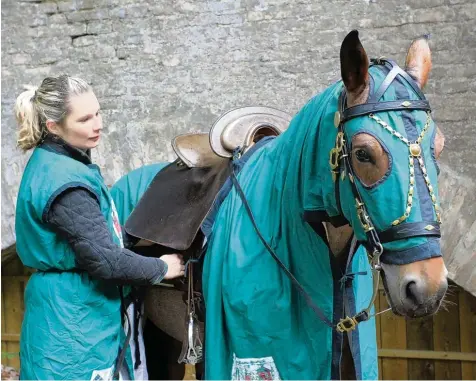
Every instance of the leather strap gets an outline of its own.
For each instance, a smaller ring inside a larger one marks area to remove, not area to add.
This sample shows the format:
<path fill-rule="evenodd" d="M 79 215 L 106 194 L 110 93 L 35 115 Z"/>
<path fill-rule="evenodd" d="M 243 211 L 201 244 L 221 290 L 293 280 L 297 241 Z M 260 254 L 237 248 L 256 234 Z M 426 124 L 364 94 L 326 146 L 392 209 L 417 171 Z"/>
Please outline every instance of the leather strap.
<path fill-rule="evenodd" d="M 369 103 L 364 104 L 355 106 L 345 109 L 342 113 L 343 117 L 342 122 L 343 123 L 354 118 L 372 113 L 382 112 L 387 111 L 414 110 L 418 110 L 431 111 L 431 108 L 427 100 L 409 100 L 405 101 L 399 100 L 397 101 L 392 101 Z"/>
<path fill-rule="evenodd" d="M 304 211 L 303 215 L 303 219 L 307 222 L 311 224 L 311 223 L 326 222 L 330 222 L 335 228 L 350 224 L 349 222 L 342 214 L 334 216 L 329 216 L 326 211 Z"/>
<path fill-rule="evenodd" d="M 116 360 L 115 368 L 113 376 L 113 379 L 119 379 L 119 374 L 125 359 L 126 354 L 129 346 L 132 334 L 132 330 L 133 328 L 130 321 L 129 317 L 127 313 L 127 308 L 124 297 L 123 291 L 123 287 L 119 285 L 119 290 L 121 302 L 121 308 L 123 316 L 127 319 L 128 327 L 126 338 L 123 344 L 120 352 Z"/>
<path fill-rule="evenodd" d="M 339 162 L 339 166 L 336 169 L 337 174 L 336 175 L 335 188 L 335 192 L 336 206 L 340 216 L 344 216 L 342 209 L 341 199 L 340 184 L 340 182 L 341 166 Z"/>
<path fill-rule="evenodd" d="M 426 100 L 425 96 L 419 87 L 417 83 L 414 78 L 409 75 L 406 71 L 400 68 L 399 69 L 399 75 L 403 77 L 406 81 L 412 88 L 417 95 L 418 95 L 421 100 Z M 388 62 L 394 66 L 398 67 L 398 65 L 395 61 L 391 60 L 387 60 L 387 62 Z"/>
<path fill-rule="evenodd" d="M 367 103 L 348 108 L 346 108 L 345 102 L 340 102 L 341 118 L 341 123 L 342 123 L 356 117 L 378 112 L 387 111 L 412 110 L 420 110 L 431 111 L 429 103 L 415 81 L 407 72 L 403 70 L 392 60 L 372 60 L 372 65 L 384 65 L 389 72 L 376 92 L 368 99 Z M 402 77 L 412 88 L 419 98 L 419 100 L 408 100 L 404 102 L 400 100 L 396 101 L 378 102 L 398 75 Z"/>
<path fill-rule="evenodd" d="M 231 179 L 240 198 L 245 208 L 253 226 L 259 238 L 267 250 L 279 266 L 284 272 L 287 277 L 291 280 L 292 284 L 304 298 L 319 319 L 323 321 L 326 325 L 334 329 L 336 327 L 325 315 L 322 311 L 312 300 L 311 296 L 305 291 L 303 287 L 279 258 L 263 237 L 259 229 L 253 216 L 252 212 L 241 187 L 236 177 L 233 164 L 231 160 L 230 165 Z"/>
<path fill-rule="evenodd" d="M 388 66 L 392 69 L 395 67 L 398 68 L 398 75 L 399 75 L 404 78 L 407 83 L 411 86 L 414 91 L 422 101 L 427 99 L 420 89 L 415 80 L 415 79 L 410 76 L 406 71 L 401 69 L 395 61 L 388 59 L 384 59 L 382 60 L 370 60 L 372 61 L 371 66 L 378 64 Z M 390 82 L 387 87 L 391 84 Z"/>
<path fill-rule="evenodd" d="M 400 225 L 393 226 L 385 231 L 379 232 L 379 236 L 381 243 L 385 243 L 412 237 L 421 236 L 437 237 L 441 237 L 441 233 L 439 224 L 435 222 L 412 222 L 404 223 Z"/>
<path fill-rule="evenodd" d="M 387 75 L 383 82 L 381 84 L 378 90 L 368 99 L 368 103 L 371 103 L 378 102 L 395 78 L 399 73 L 399 69 L 401 69 L 397 66 L 394 66 Z"/>
<path fill-rule="evenodd" d="M 343 155 L 344 167 L 348 173 L 348 176 L 354 179 L 353 181 L 349 181 L 351 188 L 354 197 L 362 206 L 363 213 L 368 216 L 366 208 L 362 198 L 355 183 L 356 176 L 353 172 L 353 169 L 350 160 L 347 144 L 344 142 L 343 149 Z M 377 252 L 379 256 L 383 249 L 380 241 L 379 236 L 371 221 L 368 221 L 368 224 L 371 225 L 371 229 L 365 232 L 367 238 L 368 248 L 369 248 L 368 253 L 371 260 Z"/>
<path fill-rule="evenodd" d="M 348 143 L 349 142 L 345 141 L 342 147 L 342 156 L 338 163 L 338 167 L 336 168 L 337 174 L 335 189 L 335 195 L 339 213 L 342 217 L 343 215 L 340 199 L 340 176 L 342 170 L 347 171 L 347 175 L 351 178 L 355 179 L 356 177 L 354 174 L 350 159 L 350 153 Z M 382 248 L 378 235 L 374 227 L 372 225 L 372 229 L 366 232 L 368 253 L 370 258 L 374 257 L 375 253 L 381 252 Z M 355 184 L 355 180 L 349 182 L 354 198 L 360 202 L 363 206 L 364 212 L 367 215 L 362 198 Z M 339 99 L 339 111 L 342 117 L 343 114 L 346 102 L 345 91 L 343 91 Z M 338 127 L 338 131 L 343 133 L 345 138 L 344 123 L 345 122 L 342 118 Z M 357 108 L 362 106 L 356 106 Z"/>
<path fill-rule="evenodd" d="M 431 111 L 430 105 L 414 80 L 392 60 L 372 60 L 372 65 L 384 65 L 386 70 L 390 70 L 382 83 L 374 94 L 369 100 L 371 102 L 347 108 L 346 107 L 346 97 L 345 90 L 342 91 L 338 101 L 340 117 L 340 123 L 338 127 L 339 132 L 344 133 L 344 128 L 345 122 L 353 118 L 377 112 L 388 111 L 411 110 L 420 110 Z M 394 240 L 417 236 L 441 236 L 439 226 L 434 223 L 422 223 L 409 223 L 390 228 L 383 232 L 377 232 L 374 226 L 366 232 L 367 240 L 364 244 L 369 252 L 370 256 L 375 252 L 382 249 L 381 243 L 389 242 Z M 412 88 L 420 99 L 418 100 L 404 100 L 379 102 L 380 99 L 395 79 L 399 74 Z M 340 199 L 340 179 L 341 171 L 346 171 L 349 177 L 356 178 L 354 174 L 351 162 L 349 157 L 350 153 L 350 148 L 347 141 L 345 141 L 342 148 L 342 155 L 337 167 L 335 170 L 337 178 L 336 177 L 335 192 L 336 202 L 339 214 L 343 216 Z M 361 196 L 354 181 L 349 181 L 355 199 L 361 204 L 364 214 L 368 216 Z M 371 220 L 367 223 L 371 224 Z"/>
<path fill-rule="evenodd" d="M 335 192 L 335 197 L 337 210 L 340 216 L 341 216 L 345 219 L 342 209 L 341 203 L 340 190 L 340 177 L 342 169 L 341 160 L 338 160 L 337 164 L 337 168 L 334 169 L 336 176 L 335 184 L 334 188 Z M 340 95 L 338 103 L 339 107 L 339 111 L 341 119 L 341 121 L 338 127 L 338 133 L 344 133 L 344 124 L 342 121 L 343 116 L 342 111 L 345 107 L 346 101 L 346 94 L 343 90 Z M 345 146 L 345 141 L 344 144 Z"/>

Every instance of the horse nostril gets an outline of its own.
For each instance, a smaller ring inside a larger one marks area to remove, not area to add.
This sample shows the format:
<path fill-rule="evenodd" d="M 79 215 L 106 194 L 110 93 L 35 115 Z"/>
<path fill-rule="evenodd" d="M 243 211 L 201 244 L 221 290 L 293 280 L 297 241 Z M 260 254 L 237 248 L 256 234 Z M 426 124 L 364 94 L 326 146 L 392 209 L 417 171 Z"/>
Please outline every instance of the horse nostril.
<path fill-rule="evenodd" d="M 407 283 L 405 290 L 407 299 L 411 300 L 413 303 L 417 305 L 421 303 L 419 303 L 418 290 L 417 284 L 415 281 L 411 281 Z"/>
<path fill-rule="evenodd" d="M 441 303 L 441 299 L 444 295 L 447 287 L 446 283 L 443 279 L 438 283 L 430 283 L 428 280 L 413 274 L 410 274 L 403 278 L 400 287 L 399 293 L 401 305 L 405 310 L 407 315 L 410 317 L 417 317 L 432 313 L 438 309 Z"/>

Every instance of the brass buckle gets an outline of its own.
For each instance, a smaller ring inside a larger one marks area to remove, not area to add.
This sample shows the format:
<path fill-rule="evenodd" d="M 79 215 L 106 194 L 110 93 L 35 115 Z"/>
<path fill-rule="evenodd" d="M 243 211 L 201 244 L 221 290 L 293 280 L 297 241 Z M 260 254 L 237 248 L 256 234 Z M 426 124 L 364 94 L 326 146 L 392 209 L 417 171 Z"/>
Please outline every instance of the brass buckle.
<path fill-rule="evenodd" d="M 348 316 L 345 318 L 340 320 L 336 327 L 336 330 L 341 333 L 350 331 L 355 330 L 356 327 L 358 323 L 354 317 L 348 317 Z"/>
<path fill-rule="evenodd" d="M 344 142 L 344 134 L 341 132 L 339 132 L 336 137 L 336 142 L 335 147 L 330 150 L 329 157 L 329 163 L 331 170 L 333 173 L 333 181 L 336 181 L 337 171 L 334 170 L 337 169 L 339 165 L 339 161 L 341 160 L 342 156 L 341 154 L 343 150 Z"/>
<path fill-rule="evenodd" d="M 332 148 L 329 155 L 329 164 L 332 170 L 335 170 L 339 165 L 339 152 L 336 148 Z"/>
<path fill-rule="evenodd" d="M 343 132 L 338 132 L 338 133 L 336 137 L 336 144 L 335 146 L 337 150 L 340 153 L 342 151 L 344 144 L 344 136 Z"/>
<path fill-rule="evenodd" d="M 363 228 L 366 233 L 374 229 L 372 227 L 370 222 L 370 218 L 365 212 L 364 208 L 364 204 L 358 201 L 360 200 L 356 199 L 356 203 L 357 215 L 361 224 Z"/>

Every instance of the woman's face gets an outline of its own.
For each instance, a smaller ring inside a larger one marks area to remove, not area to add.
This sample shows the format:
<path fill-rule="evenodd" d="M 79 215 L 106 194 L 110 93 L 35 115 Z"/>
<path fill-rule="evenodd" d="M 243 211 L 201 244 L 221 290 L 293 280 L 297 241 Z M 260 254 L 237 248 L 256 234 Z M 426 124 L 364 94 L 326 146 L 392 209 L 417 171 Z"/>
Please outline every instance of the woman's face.
<path fill-rule="evenodd" d="M 98 145 L 102 128 L 102 117 L 100 113 L 100 106 L 94 92 L 90 91 L 79 95 L 73 95 L 69 101 L 69 107 L 70 111 L 61 127 L 56 125 L 49 130 L 59 136 L 69 144 L 75 147 L 83 150 L 95 148 Z"/>

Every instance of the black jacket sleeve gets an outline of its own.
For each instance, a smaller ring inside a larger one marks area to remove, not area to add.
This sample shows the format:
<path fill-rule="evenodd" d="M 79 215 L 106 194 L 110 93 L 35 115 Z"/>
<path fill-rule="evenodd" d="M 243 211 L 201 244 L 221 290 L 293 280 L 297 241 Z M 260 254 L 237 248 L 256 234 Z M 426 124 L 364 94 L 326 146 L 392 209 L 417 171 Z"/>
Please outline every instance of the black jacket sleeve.
<path fill-rule="evenodd" d="M 56 197 L 47 213 L 47 221 L 57 233 L 64 237 L 72 247 L 76 256 L 77 267 L 87 272 L 94 278 L 116 281 L 121 284 L 138 285 L 157 285 L 163 278 L 167 271 L 167 263 L 157 258 L 145 257 L 137 254 L 114 243 L 112 236 L 95 195 L 85 188 L 75 188 L 66 189 Z"/>
<path fill-rule="evenodd" d="M 124 247 L 129 249 L 130 248 L 131 248 L 140 241 L 140 239 L 136 237 L 134 237 L 130 235 L 125 231 L 124 227 L 122 227 L 122 235 Z"/>

